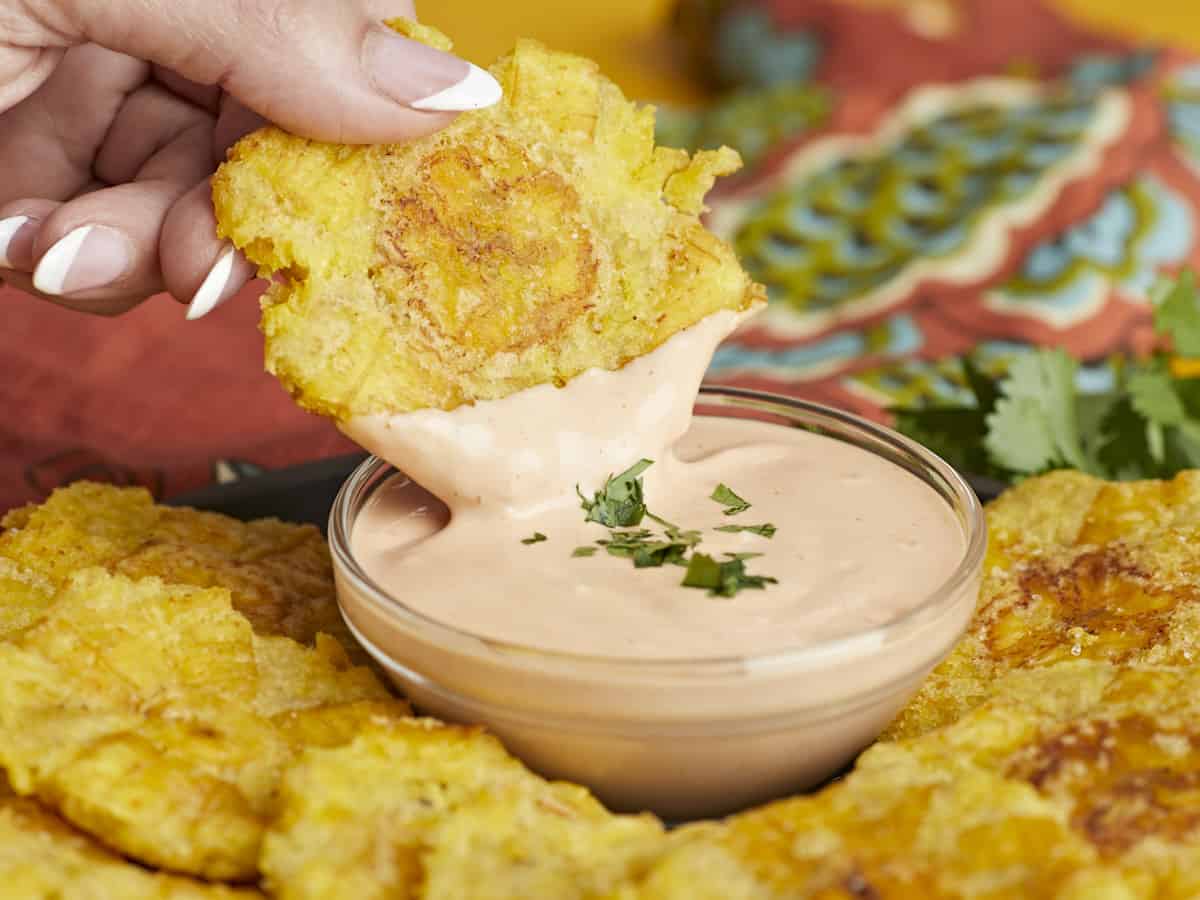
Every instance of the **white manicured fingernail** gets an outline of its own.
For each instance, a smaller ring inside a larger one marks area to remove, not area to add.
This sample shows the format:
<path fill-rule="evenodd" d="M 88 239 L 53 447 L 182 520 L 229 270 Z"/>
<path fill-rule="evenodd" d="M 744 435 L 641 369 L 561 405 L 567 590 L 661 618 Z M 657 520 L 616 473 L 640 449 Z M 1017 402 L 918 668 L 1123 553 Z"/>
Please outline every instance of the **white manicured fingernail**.
<path fill-rule="evenodd" d="M 369 77 L 380 92 L 405 105 L 421 111 L 457 112 L 484 108 L 499 102 L 503 92 L 499 83 L 486 71 L 459 57 L 397 34 L 385 27 L 370 31 L 366 38 L 364 63 Z"/>
<path fill-rule="evenodd" d="M 0 268 L 13 269 L 17 266 L 16 253 L 10 255 L 9 249 L 15 242 L 17 234 L 31 219 L 26 216 L 14 216 L 0 220 Z"/>
<path fill-rule="evenodd" d="M 130 267 L 133 257 L 132 245 L 121 232 L 109 227 L 88 225 L 74 229 L 52 246 L 38 263 L 33 276 L 34 287 L 42 293 L 55 296 L 104 287 L 118 280 Z"/>
<path fill-rule="evenodd" d="M 465 111 L 485 108 L 496 104 L 502 97 L 502 88 L 492 75 L 474 64 L 468 63 L 468 73 L 461 81 L 428 97 L 412 102 L 411 106 L 416 109 L 426 111 Z"/>
<path fill-rule="evenodd" d="M 189 304 L 186 317 L 189 321 L 199 319 L 211 312 L 236 292 L 229 289 L 236 260 L 236 249 L 231 245 L 226 245 Z"/>

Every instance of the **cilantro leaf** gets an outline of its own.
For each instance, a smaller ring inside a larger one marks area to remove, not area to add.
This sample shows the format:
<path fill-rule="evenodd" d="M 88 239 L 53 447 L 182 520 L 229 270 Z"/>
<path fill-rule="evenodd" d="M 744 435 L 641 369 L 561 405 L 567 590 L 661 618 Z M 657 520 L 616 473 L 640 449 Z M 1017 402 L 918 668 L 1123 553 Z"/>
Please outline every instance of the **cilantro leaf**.
<path fill-rule="evenodd" d="M 682 581 L 682 586 L 717 590 L 722 585 L 721 564 L 710 555 L 698 552 L 693 554 L 689 561 L 686 572 Z"/>
<path fill-rule="evenodd" d="M 1172 475 L 1186 469 L 1200 468 L 1200 431 L 1194 423 L 1188 423 L 1188 426 L 1166 430 L 1163 443 L 1163 475 Z"/>
<path fill-rule="evenodd" d="M 1122 396 L 1112 406 L 1100 423 L 1101 437 L 1096 455 L 1107 476 L 1116 478 L 1151 477 L 1159 467 L 1151 446 L 1146 421 L 1136 410 L 1130 396 Z"/>
<path fill-rule="evenodd" d="M 597 552 L 598 548 L 593 546 L 581 546 L 574 549 L 571 555 L 573 558 L 580 557 L 591 557 Z"/>
<path fill-rule="evenodd" d="M 536 531 L 532 536 L 521 540 L 521 544 L 529 545 L 547 541 L 548 539 L 546 535 Z"/>
<path fill-rule="evenodd" d="M 769 539 L 773 537 L 776 532 L 776 526 L 770 523 L 766 523 L 759 525 L 736 525 L 732 524 L 715 527 L 714 531 L 730 533 L 749 532 Z"/>
<path fill-rule="evenodd" d="M 1200 357 L 1200 289 L 1197 284 L 1195 272 L 1184 270 L 1174 282 L 1162 281 L 1152 290 L 1152 301 L 1154 305 L 1154 327 L 1161 336 L 1169 336 L 1172 340 L 1175 353 L 1185 357 Z"/>
<path fill-rule="evenodd" d="M 727 486 L 722 483 L 716 487 L 711 495 L 711 499 L 725 506 L 723 513 L 728 516 L 735 515 L 751 508 L 751 504 L 743 499 Z"/>
<path fill-rule="evenodd" d="M 1009 376 L 1001 385 L 1001 394 L 992 413 L 987 417 L 988 433 L 985 439 L 985 446 L 992 460 L 998 465 L 1020 474 L 1035 474 L 1063 465 L 1095 474 L 1097 467 L 1085 454 L 1080 433 L 1076 392 L 1077 362 L 1060 349 L 1042 349 L 1020 357 L 1010 367 Z"/>
<path fill-rule="evenodd" d="M 975 405 L 936 405 L 916 407 L 893 407 L 894 423 L 898 431 L 932 450 L 960 471 L 1005 480 L 1011 475 L 1009 471 L 995 464 L 987 452 L 984 441 L 988 431 L 987 418 L 993 411 L 1000 396 L 999 380 L 984 371 L 969 354 L 960 360 L 963 380 L 974 397 Z"/>
<path fill-rule="evenodd" d="M 1162 280 L 1152 291 L 1155 329 L 1176 355 L 1158 352 L 1149 358 L 1113 358 L 1118 383 L 1113 389 L 1098 393 L 1080 393 L 1076 382 L 1080 364 L 1061 350 L 1043 349 L 1017 359 L 999 382 L 987 375 L 969 356 L 962 361 L 964 382 L 975 398 L 975 405 L 893 409 L 897 429 L 933 450 L 964 472 L 1003 478 L 1036 474 L 1056 467 L 1069 467 L 1114 479 L 1169 478 L 1180 470 L 1200 466 L 1200 286 L 1195 272 L 1185 271 L 1173 280 Z"/>
<path fill-rule="evenodd" d="M 1176 391 L 1171 377 L 1168 372 L 1160 369 L 1135 371 L 1128 377 L 1127 386 L 1132 407 L 1147 420 L 1162 426 L 1177 426 L 1183 424 L 1188 418 L 1188 413 L 1181 398 Z"/>
<path fill-rule="evenodd" d="M 974 407 L 958 406 L 892 408 L 896 430 L 927 447 L 959 470 L 975 474 L 1004 476 L 993 463 L 987 453 L 984 442 L 987 431 L 986 414 Z"/>
<path fill-rule="evenodd" d="M 714 596 L 733 597 L 742 589 L 764 589 L 767 584 L 777 584 L 777 580 L 769 576 L 749 575 L 745 569 L 745 560 L 755 554 L 731 554 L 728 560 L 719 562 L 709 555 L 697 552 L 692 555 L 682 582 L 682 586 L 706 589 Z"/>
<path fill-rule="evenodd" d="M 687 551 L 699 541 L 698 531 L 688 533 L 675 531 L 678 537 L 668 534 L 667 540 L 653 540 L 650 530 L 641 529 L 636 531 L 619 532 L 612 531 L 609 538 L 596 542 L 604 547 L 610 555 L 632 559 L 636 568 L 659 567 L 665 564 L 684 565 Z"/>
<path fill-rule="evenodd" d="M 997 379 L 983 371 L 976 363 L 972 355 L 965 355 L 961 362 L 964 378 L 976 401 L 976 408 L 985 416 L 991 413 L 1000 397 L 1000 389 Z"/>
<path fill-rule="evenodd" d="M 646 513 L 641 474 L 653 464 L 652 460 L 642 459 L 620 474 L 608 477 L 602 490 L 596 492 L 590 501 L 584 497 L 576 486 L 576 491 L 581 500 L 581 507 L 587 512 L 586 521 L 599 523 L 608 527 L 626 527 L 638 525 Z"/>

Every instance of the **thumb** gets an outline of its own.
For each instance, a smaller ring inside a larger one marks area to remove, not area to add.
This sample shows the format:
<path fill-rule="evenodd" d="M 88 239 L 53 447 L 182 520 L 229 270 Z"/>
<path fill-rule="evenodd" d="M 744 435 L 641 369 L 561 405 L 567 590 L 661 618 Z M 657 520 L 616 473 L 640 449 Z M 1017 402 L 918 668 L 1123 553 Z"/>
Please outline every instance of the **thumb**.
<path fill-rule="evenodd" d="M 413 16 L 412 3 L 400 0 L 213 0 L 203 3 L 149 3 L 144 0 L 60 0 L 55 4 L 81 39 L 162 65 L 195 82 L 219 85 L 256 113 L 296 134 L 322 140 L 350 143 L 392 142 L 420 136 L 445 126 L 454 112 L 491 106 L 502 96 L 499 84 L 485 71 L 452 54 L 398 34 L 384 23 L 388 18 Z"/>

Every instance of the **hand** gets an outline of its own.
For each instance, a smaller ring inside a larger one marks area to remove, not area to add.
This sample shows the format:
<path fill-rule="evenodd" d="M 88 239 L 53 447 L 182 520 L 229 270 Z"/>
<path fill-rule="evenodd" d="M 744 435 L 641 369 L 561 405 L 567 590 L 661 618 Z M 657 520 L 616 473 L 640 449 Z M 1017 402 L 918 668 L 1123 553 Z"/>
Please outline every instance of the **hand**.
<path fill-rule="evenodd" d="M 72 309 L 108 315 L 121 313 L 164 289 L 190 305 L 189 318 L 202 315 L 233 294 L 254 275 L 250 264 L 216 237 L 208 180 L 230 144 L 266 120 L 310 138 L 351 143 L 398 142 L 427 134 L 447 125 L 457 111 L 487 106 L 499 100 L 500 86 L 486 73 L 463 60 L 395 34 L 381 23 L 395 16 L 413 17 L 412 0 L 211 0 L 164 3 L 141 0 L 0 0 L 0 279 Z"/>

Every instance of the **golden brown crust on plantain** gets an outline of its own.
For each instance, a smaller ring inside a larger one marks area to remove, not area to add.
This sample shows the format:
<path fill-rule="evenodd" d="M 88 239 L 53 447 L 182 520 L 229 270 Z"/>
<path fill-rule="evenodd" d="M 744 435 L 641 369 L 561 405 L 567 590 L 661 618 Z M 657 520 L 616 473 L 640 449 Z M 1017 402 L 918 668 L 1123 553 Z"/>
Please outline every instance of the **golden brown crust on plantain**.
<path fill-rule="evenodd" d="M 0 780 L 0 896 L 16 899 L 93 900 L 97 898 L 119 898 L 123 900 L 254 900 L 263 896 L 258 891 L 247 888 L 237 889 L 149 871 L 107 851 L 31 800 L 15 797 Z"/>
<path fill-rule="evenodd" d="M 235 608 L 247 618 L 258 635 L 284 635 L 305 644 L 312 644 L 320 632 L 335 637 L 357 662 L 367 658 L 349 634 L 337 610 L 329 551 L 318 529 L 269 519 L 243 522 L 216 513 L 157 505 L 146 490 L 82 482 L 56 490 L 42 505 L 13 511 L 4 517 L 0 541 L 0 586 L 6 599 L 0 605 L 0 638 L 31 623 L 73 572 L 96 565 L 135 578 L 154 575 L 169 584 L 229 589 Z"/>
<path fill-rule="evenodd" d="M 153 577 L 135 581 L 96 568 L 75 573 L 34 624 L 0 643 L 0 767 L 17 794 L 33 796 L 106 845 L 144 863 L 206 878 L 248 880 L 256 877 L 259 846 L 283 768 L 314 734 L 321 745 L 352 737 L 349 723 L 406 713 L 368 670 L 351 666 L 341 645 L 323 635 L 311 649 L 283 636 L 256 636 L 245 618 L 233 610 L 227 589 L 170 586 Z"/>
<path fill-rule="evenodd" d="M 1146 667 L 1127 669 L 1084 660 L 1011 674 L 994 685 L 991 698 L 954 724 L 913 740 L 875 746 L 863 755 L 852 775 L 816 795 L 785 800 L 732 818 L 723 827 L 704 826 L 679 836 L 680 844 L 654 867 L 635 895 L 643 900 L 742 898 L 773 900 L 793 897 L 888 900 L 1004 900 L 1156 897 L 1162 900 L 1184 900 L 1200 891 L 1200 673 L 1190 669 Z"/>
<path fill-rule="evenodd" d="M 1123 664 L 1190 665 L 1200 658 L 1200 472 L 1186 472 L 1169 481 L 1107 483 L 1082 474 L 1062 472 L 1026 481 L 997 500 L 988 510 L 990 545 L 977 612 L 964 638 L 884 735 L 886 740 L 914 736 L 951 722 L 989 696 L 993 681 L 1007 672 L 1044 666 L 1071 659 L 1091 659 Z"/>
<path fill-rule="evenodd" d="M 282 900 L 370 899 L 417 895 L 435 900 L 550 897 L 567 900 L 612 896 L 617 889 L 630 886 L 666 846 L 661 825 L 650 816 L 611 816 L 583 787 L 541 780 L 504 751 L 499 742 L 479 729 L 445 725 L 429 720 L 409 720 L 366 726 L 355 740 L 336 749 L 309 750 L 284 778 L 280 814 L 264 844 L 263 869 L 271 893 Z"/>
<path fill-rule="evenodd" d="M 506 91 L 498 106 L 463 115 L 438 134 L 403 145 L 353 147 L 316 143 L 265 128 L 236 144 L 212 183 L 219 230 L 276 281 L 265 296 L 263 318 L 267 366 L 308 409 L 343 420 L 358 415 L 455 406 L 498 397 L 542 382 L 561 384 L 590 367 L 613 369 L 655 348 L 677 331 L 720 309 L 747 310 L 764 297 L 739 267 L 730 248 L 704 228 L 697 217 L 714 178 L 740 166 L 736 152 L 726 149 L 695 154 L 654 146 L 654 110 L 630 104 L 591 62 L 523 40 L 491 69 Z"/>

